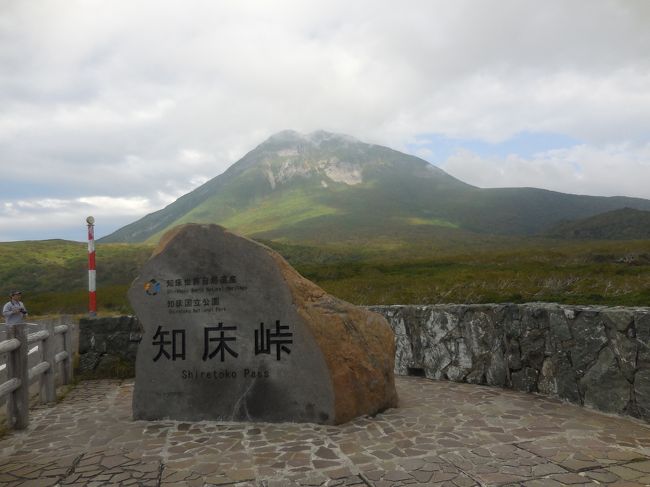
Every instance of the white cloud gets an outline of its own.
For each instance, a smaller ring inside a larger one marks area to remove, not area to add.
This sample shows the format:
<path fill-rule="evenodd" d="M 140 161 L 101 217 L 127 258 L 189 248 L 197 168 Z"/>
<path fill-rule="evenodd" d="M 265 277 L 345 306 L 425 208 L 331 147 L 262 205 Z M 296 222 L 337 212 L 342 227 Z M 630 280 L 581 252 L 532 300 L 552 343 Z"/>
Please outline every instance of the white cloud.
<path fill-rule="evenodd" d="M 76 202 L 86 204 L 98 214 L 101 215 L 116 211 L 126 214 L 137 215 L 148 211 L 152 211 L 151 205 L 149 200 L 145 198 L 116 198 L 104 196 L 93 196 L 91 197 L 82 197 L 77 199 Z"/>
<path fill-rule="evenodd" d="M 589 178 L 582 181 L 584 191 L 601 194 L 637 188 L 643 169 L 628 148 L 613 152 L 604 146 L 638 147 L 648 143 L 650 122 L 650 4 L 644 0 L 562 1 L 506 0 L 412 1 L 401 4 L 376 0 L 316 2 L 291 1 L 195 2 L 140 0 L 125 2 L 52 0 L 45 2 L 0 1 L 0 169 L 3 175 L 0 197 L 4 202 L 54 200 L 73 202 L 90 195 L 107 195 L 116 201 L 143 198 L 155 209 L 219 173 L 272 133 L 289 127 L 304 132 L 319 129 L 347 133 L 368 141 L 400 148 L 421 134 L 434 133 L 451 137 L 501 141 L 523 131 L 559 133 L 578 140 L 600 155 L 580 161 Z M 536 175 L 528 184 L 543 187 L 551 178 L 541 170 L 567 170 L 561 165 L 528 163 L 511 164 L 522 174 Z M 614 188 L 602 169 L 608 156 L 615 162 L 621 180 Z M 485 185 L 496 185 L 500 180 L 490 180 L 485 170 Z M 133 219 L 134 214 L 124 214 L 123 225 Z"/>
<path fill-rule="evenodd" d="M 42 238 L 64 238 L 74 240 L 83 240 L 85 236 L 84 230 L 86 216 L 93 215 L 97 221 L 101 232 L 95 233 L 98 238 L 107 233 L 107 228 L 113 230 L 118 226 L 122 225 L 125 219 L 133 219 L 147 213 L 154 211 L 159 208 L 160 200 L 153 202 L 145 198 L 128 198 L 101 196 L 92 196 L 70 199 L 39 199 L 19 200 L 12 202 L 5 202 L 0 205 L 0 241 L 16 240 L 16 234 L 26 234 L 25 239 Z"/>
<path fill-rule="evenodd" d="M 611 146 L 600 148 L 581 145 L 565 149 L 549 151 L 537 154 L 530 158 L 523 158 L 517 155 L 510 155 L 506 157 L 483 157 L 466 150 L 458 151 L 446 160 L 440 167 L 454 176 L 468 183 L 481 187 L 539 187 L 567 193 L 612 196 L 629 196 L 649 198 L 650 194 L 647 183 L 650 179 L 650 143 L 640 147 L 631 147 L 627 145 Z"/>

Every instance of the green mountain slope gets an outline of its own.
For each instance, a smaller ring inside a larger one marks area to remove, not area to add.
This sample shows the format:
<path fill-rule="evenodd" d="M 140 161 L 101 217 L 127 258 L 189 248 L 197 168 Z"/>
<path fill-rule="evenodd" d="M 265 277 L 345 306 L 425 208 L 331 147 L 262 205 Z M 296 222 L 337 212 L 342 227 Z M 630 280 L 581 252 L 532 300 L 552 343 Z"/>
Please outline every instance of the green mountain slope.
<path fill-rule="evenodd" d="M 507 235 L 535 235 L 564 220 L 582 218 L 627 206 L 650 211 L 650 200 L 621 197 L 610 198 L 572 195 L 531 188 L 480 189 L 464 183 L 425 161 L 385 147 L 364 143 L 350 137 L 320 131 L 305 135 L 286 130 L 269 138 L 220 175 L 163 209 L 126 226 L 101 240 L 105 242 L 156 242 L 168 228 L 186 222 L 216 223 L 249 236 L 281 242 L 300 242 L 304 243 L 390 241 L 398 245 L 442 235 L 472 233 Z"/>
<path fill-rule="evenodd" d="M 645 211 L 628 208 L 607 212 L 588 218 L 572 221 L 563 222 L 555 226 L 546 232 L 547 236 L 555 238 L 601 240 L 617 240 L 650 239 L 650 211 Z"/>

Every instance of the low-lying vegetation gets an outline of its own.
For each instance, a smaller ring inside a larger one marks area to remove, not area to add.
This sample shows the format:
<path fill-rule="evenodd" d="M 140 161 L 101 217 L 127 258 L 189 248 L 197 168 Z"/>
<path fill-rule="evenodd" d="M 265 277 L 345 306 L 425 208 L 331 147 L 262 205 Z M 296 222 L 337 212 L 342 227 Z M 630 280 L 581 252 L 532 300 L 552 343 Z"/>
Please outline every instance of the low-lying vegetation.
<path fill-rule="evenodd" d="M 486 238 L 482 240 L 459 242 L 447 245 L 442 242 L 414 242 L 411 246 L 389 241 L 359 242 L 326 246 L 296 245 L 266 242 L 287 258 L 300 273 L 334 295 L 356 304 L 407 304 L 521 302 L 540 301 L 579 304 L 650 306 L 650 240 L 632 241 L 561 241 L 542 239 Z M 0 278 L 7 288 L 22 288 L 31 314 L 84 313 L 87 309 L 86 249 L 82 243 L 55 241 L 0 244 Z M 120 244 L 100 244 L 97 251 L 98 285 L 98 302 L 101 313 L 132 313 L 126 297 L 127 288 L 154 247 L 144 245 Z"/>

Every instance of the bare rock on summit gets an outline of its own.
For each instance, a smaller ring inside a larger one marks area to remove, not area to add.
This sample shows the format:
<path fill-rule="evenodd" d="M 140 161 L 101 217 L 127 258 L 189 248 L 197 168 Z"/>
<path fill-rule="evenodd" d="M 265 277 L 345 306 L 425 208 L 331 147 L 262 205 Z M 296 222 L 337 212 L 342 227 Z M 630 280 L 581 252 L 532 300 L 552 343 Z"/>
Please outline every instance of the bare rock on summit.
<path fill-rule="evenodd" d="M 385 319 L 380 315 L 337 299 L 300 275 L 276 252 L 251 240 L 233 234 L 216 225 L 187 224 L 168 232 L 131 287 L 129 298 L 144 328 L 143 338 L 138 351 L 133 407 L 134 419 L 150 419 L 254 421 L 288 421 L 339 424 L 361 415 L 374 414 L 398 404 L 393 375 L 395 348 L 393 332 Z"/>

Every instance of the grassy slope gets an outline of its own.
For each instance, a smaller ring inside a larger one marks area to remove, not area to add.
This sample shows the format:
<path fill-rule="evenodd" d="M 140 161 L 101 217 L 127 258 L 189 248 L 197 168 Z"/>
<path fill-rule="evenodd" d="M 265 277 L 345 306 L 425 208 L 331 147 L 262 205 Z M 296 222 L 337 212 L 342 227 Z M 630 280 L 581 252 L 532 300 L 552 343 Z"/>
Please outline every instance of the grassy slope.
<path fill-rule="evenodd" d="M 402 304 L 516 302 L 545 301 L 577 304 L 648 305 L 650 301 L 650 241 L 634 241 L 630 242 L 585 242 L 573 245 L 554 242 L 532 242 L 519 248 L 492 248 L 456 253 L 449 249 L 443 250 L 436 256 L 429 256 L 383 260 L 376 258 L 343 264 L 336 263 L 319 265 L 308 264 L 298 265 L 299 270 L 307 277 L 317 282 L 330 293 L 359 304 Z"/>
<path fill-rule="evenodd" d="M 330 181 L 323 188 L 321 177 L 315 176 L 296 179 L 272 189 L 263 173 L 254 168 L 242 174 L 227 187 L 207 199 L 187 214 L 177 220 L 175 225 L 189 222 L 208 223 L 216 222 L 237 232 L 271 240 L 291 242 L 310 241 L 319 245 L 329 240 L 346 241 L 354 238 L 361 229 L 368 234 L 379 238 L 388 231 L 391 235 L 399 233 L 407 240 L 423 232 L 417 226 L 457 228 L 458 224 L 441 218 L 422 208 L 430 203 L 420 201 L 395 178 L 381 181 L 373 180 L 366 183 L 351 186 Z M 154 243 L 161 237 L 162 231 L 150 236 L 147 242 Z M 427 194 L 427 186 L 419 189 L 420 194 Z"/>
<path fill-rule="evenodd" d="M 650 301 L 650 240 L 634 241 L 591 241 L 573 242 L 538 239 L 491 237 L 473 237 L 450 229 L 446 238 L 414 240 L 408 244 L 388 237 L 381 239 L 360 237 L 357 241 L 337 244 L 301 245 L 266 242 L 280 252 L 304 275 L 335 295 L 356 304 L 402 304 L 552 301 L 577 304 L 648 305 Z M 32 314 L 81 313 L 86 310 L 87 297 L 86 246 L 80 243 L 59 241 L 0 243 L 0 278 L 7 289 L 17 287 L 26 292 L 25 301 Z M 99 310 L 106 312 L 131 312 L 125 294 L 139 267 L 151 253 L 152 246 L 140 244 L 99 244 L 97 251 Z"/>
<path fill-rule="evenodd" d="M 88 293 L 87 252 L 87 244 L 60 240 L 0 243 L 0 280 L 3 284 L 3 291 L 6 295 L 10 289 L 18 288 L 23 291 L 26 305 L 31 314 L 68 313 L 81 313 L 87 310 Z M 97 261 L 97 285 L 100 295 L 100 305 L 107 311 L 124 312 L 130 309 L 125 299 L 125 293 L 130 283 L 136 276 L 139 268 L 151 254 L 152 246 L 140 244 L 98 244 L 96 249 Z"/>
<path fill-rule="evenodd" d="M 553 227 L 545 234 L 550 237 L 573 239 L 596 239 L 605 240 L 628 239 L 650 239 L 650 211 L 643 211 L 630 208 L 624 208 L 596 215 L 592 217 L 573 221 L 564 222 Z"/>

